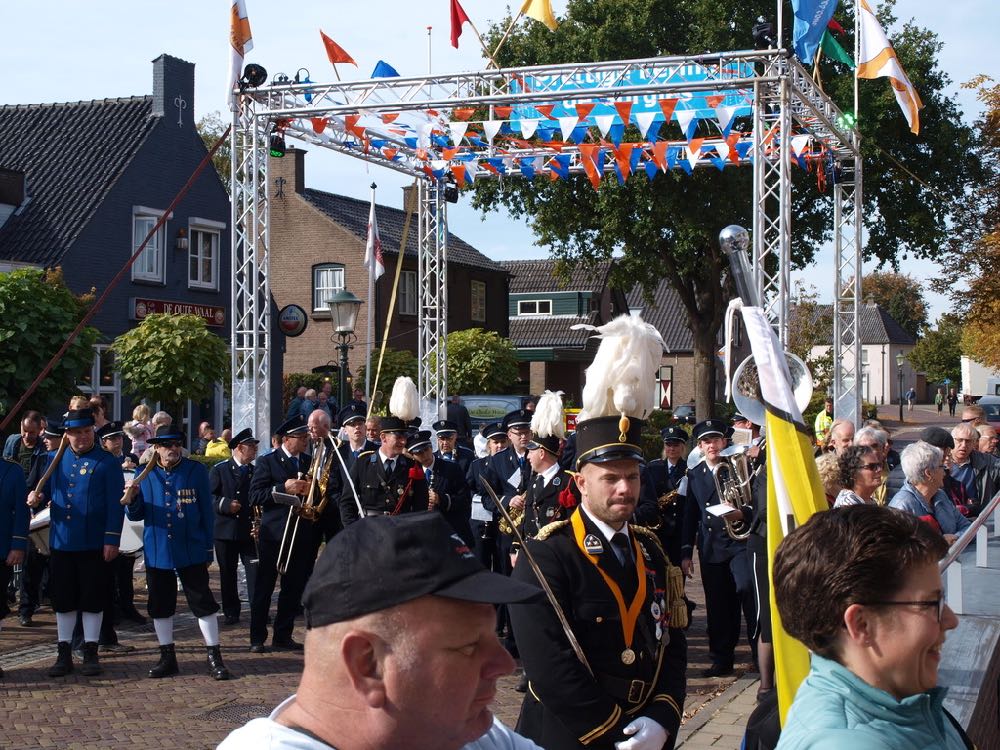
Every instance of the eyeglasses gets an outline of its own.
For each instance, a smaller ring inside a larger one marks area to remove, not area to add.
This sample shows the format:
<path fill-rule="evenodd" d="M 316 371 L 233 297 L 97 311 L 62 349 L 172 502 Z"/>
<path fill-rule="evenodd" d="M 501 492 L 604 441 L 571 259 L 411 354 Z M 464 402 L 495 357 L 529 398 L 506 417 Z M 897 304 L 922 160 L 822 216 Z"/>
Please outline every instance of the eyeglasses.
<path fill-rule="evenodd" d="M 883 468 L 881 463 L 868 463 L 866 464 L 862 464 L 861 468 L 871 471 L 879 471 Z"/>
<path fill-rule="evenodd" d="M 927 608 L 933 607 L 936 610 L 937 620 L 940 623 L 946 602 L 944 598 L 940 596 L 935 600 L 912 601 L 900 601 L 894 600 L 878 601 L 874 601 L 862 603 L 862 606 L 917 606 Z"/>
<path fill-rule="evenodd" d="M 171 441 L 169 442 L 162 442 L 158 444 L 163 447 L 168 448 L 178 448 L 182 447 L 182 443 L 179 441 Z"/>

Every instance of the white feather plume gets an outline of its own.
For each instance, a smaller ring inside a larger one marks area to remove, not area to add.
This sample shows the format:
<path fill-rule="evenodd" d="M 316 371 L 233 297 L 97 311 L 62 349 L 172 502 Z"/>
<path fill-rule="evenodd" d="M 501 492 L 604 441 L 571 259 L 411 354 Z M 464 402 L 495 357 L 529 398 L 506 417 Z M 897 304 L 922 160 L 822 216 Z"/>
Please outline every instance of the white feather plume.
<path fill-rule="evenodd" d="M 418 416 L 420 406 L 417 388 L 412 379 L 406 376 L 400 376 L 395 380 L 389 403 L 389 413 L 407 422 Z"/>
<path fill-rule="evenodd" d="M 638 315 L 624 314 L 602 326 L 594 328 L 600 343 L 593 362 L 586 370 L 586 382 L 582 395 L 583 406 L 577 420 L 618 415 L 644 419 L 656 408 L 656 376 L 664 348 L 663 340 L 656 328 L 644 321 Z"/>
<path fill-rule="evenodd" d="M 565 420 L 563 412 L 562 391 L 553 392 L 546 390 L 539 399 L 531 420 L 531 429 L 535 436 L 542 438 L 554 436 L 560 438 L 565 437 Z"/>

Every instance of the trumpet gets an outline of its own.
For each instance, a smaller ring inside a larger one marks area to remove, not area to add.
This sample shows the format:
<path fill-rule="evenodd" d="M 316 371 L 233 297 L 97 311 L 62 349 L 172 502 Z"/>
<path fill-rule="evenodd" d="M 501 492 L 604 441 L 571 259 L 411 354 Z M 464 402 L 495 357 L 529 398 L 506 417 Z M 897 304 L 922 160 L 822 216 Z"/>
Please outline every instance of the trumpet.
<path fill-rule="evenodd" d="M 321 516 L 329 500 L 327 488 L 336 448 L 330 449 L 324 437 L 315 442 L 310 471 L 303 478 L 309 480 L 310 484 L 309 490 L 302 503 L 299 507 L 290 508 L 280 546 L 277 561 L 277 572 L 282 575 L 286 573 L 291 560 L 301 520 L 314 521 Z"/>
<path fill-rule="evenodd" d="M 514 527 L 520 527 L 524 516 L 524 507 L 519 509 L 513 508 L 508 509 L 508 514 L 501 517 L 499 521 L 498 528 L 501 533 L 509 536 L 514 534 Z"/>
<path fill-rule="evenodd" d="M 727 503 L 739 510 L 752 509 L 752 482 L 756 473 L 751 471 L 747 454 L 736 446 L 724 449 L 720 454 L 720 461 L 711 469 L 716 489 L 720 502 Z M 736 541 L 747 539 L 751 532 L 751 524 L 743 519 L 732 521 L 723 518 L 727 534 Z"/>

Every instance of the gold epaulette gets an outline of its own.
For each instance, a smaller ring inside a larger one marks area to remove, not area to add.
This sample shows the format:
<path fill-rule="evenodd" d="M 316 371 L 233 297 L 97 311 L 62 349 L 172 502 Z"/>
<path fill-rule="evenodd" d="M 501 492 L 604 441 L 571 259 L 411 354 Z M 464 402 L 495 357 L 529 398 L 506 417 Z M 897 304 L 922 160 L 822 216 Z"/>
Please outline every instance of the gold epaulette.
<path fill-rule="evenodd" d="M 566 525 L 570 524 L 570 520 L 558 520 L 550 523 L 541 528 L 535 538 L 535 539 L 540 541 L 548 538 L 552 533 Z"/>
<path fill-rule="evenodd" d="M 667 556 L 660 540 L 656 534 L 652 530 L 647 527 L 632 523 L 630 523 L 629 528 L 637 533 L 645 539 L 654 543 L 664 560 L 668 560 Z"/>
<path fill-rule="evenodd" d="M 370 450 L 361 453 L 360 452 L 356 459 L 360 459 L 367 456 L 375 453 L 375 450 Z"/>

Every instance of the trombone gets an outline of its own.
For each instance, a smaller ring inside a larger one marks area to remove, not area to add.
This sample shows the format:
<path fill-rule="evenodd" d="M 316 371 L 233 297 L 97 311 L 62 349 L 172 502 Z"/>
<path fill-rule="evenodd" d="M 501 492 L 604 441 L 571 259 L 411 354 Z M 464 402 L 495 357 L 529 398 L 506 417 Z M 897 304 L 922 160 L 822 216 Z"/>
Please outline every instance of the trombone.
<path fill-rule="evenodd" d="M 300 475 L 299 479 L 309 479 L 310 487 L 300 506 L 290 508 L 279 548 L 277 560 L 277 572 L 283 576 L 288 570 L 297 538 L 298 531 L 303 518 L 309 521 L 315 521 L 321 516 L 329 500 L 327 489 L 332 464 L 333 454 L 337 453 L 335 445 L 332 449 L 327 445 L 327 438 L 322 438 L 316 441 L 309 471 L 304 477 Z"/>

